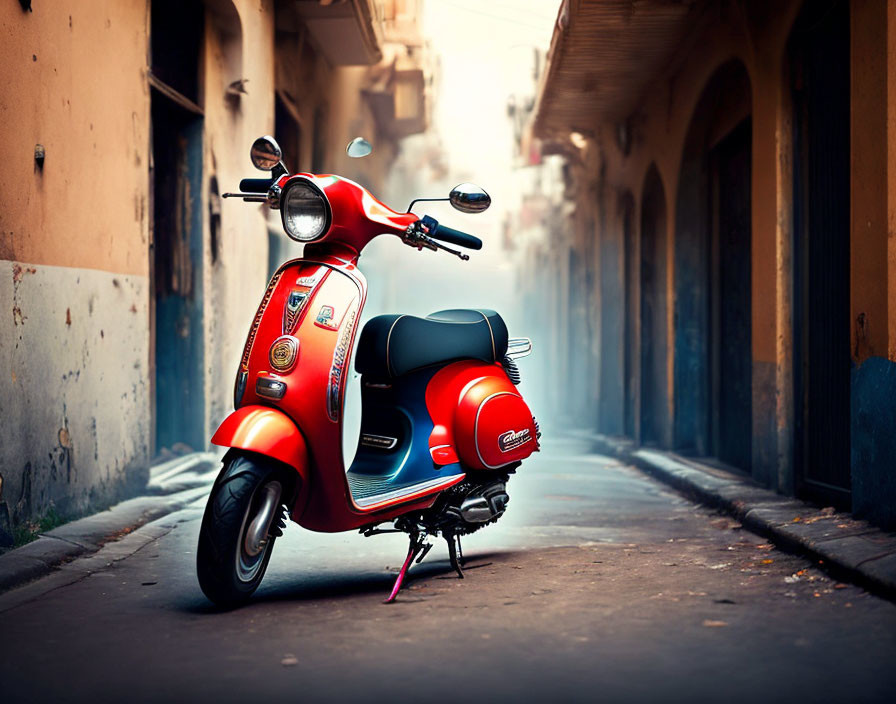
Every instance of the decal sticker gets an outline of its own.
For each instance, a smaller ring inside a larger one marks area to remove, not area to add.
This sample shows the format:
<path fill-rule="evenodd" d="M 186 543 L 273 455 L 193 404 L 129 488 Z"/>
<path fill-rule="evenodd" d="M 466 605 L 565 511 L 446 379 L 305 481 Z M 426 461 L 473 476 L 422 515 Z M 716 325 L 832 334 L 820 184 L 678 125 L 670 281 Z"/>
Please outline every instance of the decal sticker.
<path fill-rule="evenodd" d="M 498 437 L 498 445 L 501 452 L 508 452 L 521 446 L 531 441 L 532 439 L 529 428 L 518 431 L 510 430 L 503 433 Z"/>
<path fill-rule="evenodd" d="M 344 379 L 344 371 L 347 360 L 349 348 L 354 327 L 354 323 L 357 313 L 357 308 L 353 306 L 346 323 L 342 329 L 334 353 L 327 388 L 327 412 L 331 421 L 338 422 L 341 410 L 341 392 Z"/>
<path fill-rule="evenodd" d="M 288 334 L 292 333 L 305 306 L 309 299 L 309 292 L 297 289 L 293 289 L 288 295 L 286 305 L 284 309 L 283 328 L 283 333 Z"/>
<path fill-rule="evenodd" d="M 296 281 L 296 285 L 301 286 L 305 286 L 313 289 L 317 284 L 321 282 L 324 277 L 328 273 L 328 269 L 324 267 L 319 267 L 311 274 L 306 274 L 298 277 Z M 309 271 L 306 267 L 305 272 Z"/>
<path fill-rule="evenodd" d="M 341 319 L 337 318 L 333 307 L 328 305 L 322 305 L 317 314 L 315 322 L 318 326 L 331 330 L 337 330 Z"/>
<path fill-rule="evenodd" d="M 248 371 L 249 366 L 249 358 L 262 317 L 277 285 L 281 277 L 279 270 L 271 280 L 260 304 L 245 344 L 241 361 L 241 370 Z"/>

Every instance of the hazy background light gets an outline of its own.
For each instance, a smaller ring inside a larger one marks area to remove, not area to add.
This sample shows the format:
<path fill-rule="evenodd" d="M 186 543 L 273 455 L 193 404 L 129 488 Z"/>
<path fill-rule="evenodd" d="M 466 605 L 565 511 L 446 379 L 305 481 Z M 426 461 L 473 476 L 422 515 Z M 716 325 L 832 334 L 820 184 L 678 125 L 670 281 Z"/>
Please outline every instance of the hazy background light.
<path fill-rule="evenodd" d="M 485 245 L 466 262 L 444 252 L 416 251 L 389 237 L 380 237 L 365 249 L 359 265 L 369 282 L 369 297 L 362 321 L 383 313 L 401 313 L 423 316 L 443 308 L 493 308 L 505 318 L 512 336 L 532 336 L 516 292 L 518 284 L 512 255 L 503 249 L 505 222 L 521 205 L 520 179 L 513 128 L 507 109 L 510 96 L 534 96 L 536 88 L 534 73 L 534 50 L 548 51 L 560 0 L 497 0 L 486 4 L 470 0 L 424 0 L 422 32 L 438 66 L 430 127 L 425 133 L 404 139 L 386 193 L 376 194 L 395 209 L 404 210 L 414 197 L 446 197 L 454 185 L 467 181 L 480 185 L 493 197 L 490 210 L 473 216 L 456 211 L 447 203 L 419 203 L 414 212 L 431 215 L 444 224 L 480 237 Z M 346 398 L 345 457 L 353 457 L 360 422 L 360 390 L 354 378 Z"/>

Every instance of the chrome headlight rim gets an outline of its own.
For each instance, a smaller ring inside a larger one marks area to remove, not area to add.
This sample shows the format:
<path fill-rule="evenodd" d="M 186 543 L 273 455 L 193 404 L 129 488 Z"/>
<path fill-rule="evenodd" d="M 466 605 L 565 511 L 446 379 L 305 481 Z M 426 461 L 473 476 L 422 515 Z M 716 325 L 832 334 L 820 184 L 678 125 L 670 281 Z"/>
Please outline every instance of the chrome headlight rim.
<path fill-rule="evenodd" d="M 282 226 L 288 237 L 297 242 L 305 244 L 314 242 L 320 239 L 328 233 L 332 224 L 332 210 L 329 200 L 323 190 L 308 178 L 299 177 L 290 180 L 283 189 L 279 199 Z M 305 186 L 321 199 L 324 206 L 325 220 L 323 226 L 317 234 L 309 238 L 302 238 L 291 232 L 287 224 L 289 196 L 294 188 L 300 186 Z"/>

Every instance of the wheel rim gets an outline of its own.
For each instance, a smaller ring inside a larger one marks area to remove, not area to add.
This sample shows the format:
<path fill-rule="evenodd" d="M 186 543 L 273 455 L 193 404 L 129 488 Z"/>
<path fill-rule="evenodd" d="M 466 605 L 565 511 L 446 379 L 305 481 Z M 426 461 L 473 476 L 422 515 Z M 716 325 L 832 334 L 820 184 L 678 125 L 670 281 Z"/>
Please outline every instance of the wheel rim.
<path fill-rule="evenodd" d="M 271 544 L 268 535 L 272 523 L 277 514 L 282 493 L 282 485 L 276 481 L 270 481 L 257 489 L 243 519 L 236 559 L 236 571 L 238 579 L 244 583 L 250 583 L 256 578 L 264 563 L 264 559 Z"/>

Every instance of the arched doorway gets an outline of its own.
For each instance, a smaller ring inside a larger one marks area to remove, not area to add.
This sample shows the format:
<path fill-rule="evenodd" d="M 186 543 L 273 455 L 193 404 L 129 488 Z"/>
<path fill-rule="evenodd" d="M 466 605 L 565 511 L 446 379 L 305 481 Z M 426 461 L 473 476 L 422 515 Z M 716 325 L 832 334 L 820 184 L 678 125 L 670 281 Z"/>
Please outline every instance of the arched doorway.
<path fill-rule="evenodd" d="M 734 59 L 718 69 L 707 84 L 697 104 L 685 141 L 676 203 L 675 278 L 675 445 L 702 455 L 711 455 L 748 473 L 752 465 L 751 234 L 752 133 L 750 80 L 743 64 Z"/>
<path fill-rule="evenodd" d="M 666 361 L 667 357 L 666 292 L 667 279 L 666 274 L 666 200 L 662 181 L 655 165 L 651 165 L 646 176 L 642 192 L 641 206 L 640 251 L 640 438 L 641 444 L 656 445 L 666 445 L 667 432 L 667 386 Z"/>

